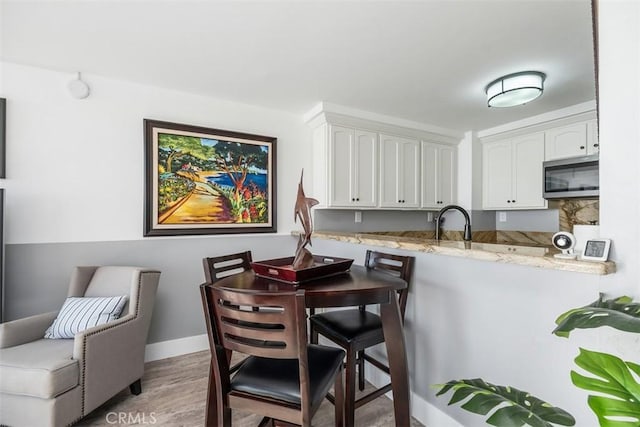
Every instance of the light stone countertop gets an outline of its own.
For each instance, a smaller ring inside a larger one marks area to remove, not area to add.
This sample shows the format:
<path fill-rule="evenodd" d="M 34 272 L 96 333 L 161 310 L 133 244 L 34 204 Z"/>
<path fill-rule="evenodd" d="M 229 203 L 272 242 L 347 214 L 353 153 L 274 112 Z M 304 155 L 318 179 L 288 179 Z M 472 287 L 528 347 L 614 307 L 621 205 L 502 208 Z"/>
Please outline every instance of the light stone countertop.
<path fill-rule="evenodd" d="M 552 269 L 590 274 L 603 275 L 615 273 L 616 269 L 615 263 L 611 261 L 599 262 L 572 260 L 554 258 L 553 254 L 560 252 L 552 247 L 537 247 L 514 245 L 441 240 L 441 241 L 400 236 L 348 232 L 326 231 L 314 231 L 312 237 L 316 239 L 325 239 L 367 245 L 415 251 L 501 263 L 509 263 L 541 268 Z"/>

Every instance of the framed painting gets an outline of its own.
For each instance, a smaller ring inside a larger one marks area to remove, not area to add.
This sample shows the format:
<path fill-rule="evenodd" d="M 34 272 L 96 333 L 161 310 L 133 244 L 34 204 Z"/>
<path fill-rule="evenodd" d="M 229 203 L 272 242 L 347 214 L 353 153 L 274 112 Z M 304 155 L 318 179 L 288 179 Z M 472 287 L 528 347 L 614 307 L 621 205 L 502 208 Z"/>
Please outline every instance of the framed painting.
<path fill-rule="evenodd" d="M 145 203 L 144 236 L 250 233 L 265 233 L 276 232 L 276 138 L 223 130 L 145 119 Z"/>

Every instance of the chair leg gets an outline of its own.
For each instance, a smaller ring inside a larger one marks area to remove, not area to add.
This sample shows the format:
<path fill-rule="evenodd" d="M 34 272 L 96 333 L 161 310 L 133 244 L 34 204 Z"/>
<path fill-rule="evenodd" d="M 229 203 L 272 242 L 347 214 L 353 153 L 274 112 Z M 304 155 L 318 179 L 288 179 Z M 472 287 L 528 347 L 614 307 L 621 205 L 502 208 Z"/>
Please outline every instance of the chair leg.
<path fill-rule="evenodd" d="M 231 427 L 231 422 L 232 418 L 231 409 L 225 405 L 221 398 L 218 398 L 217 393 L 214 376 L 213 366 L 210 365 L 209 379 L 208 383 L 206 404 L 205 411 L 205 427 Z M 211 363 L 215 363 L 212 359 Z"/>
<path fill-rule="evenodd" d="M 334 400 L 335 412 L 335 427 L 344 427 L 344 386 L 342 377 L 344 372 L 341 368 L 336 376 L 334 388 L 335 402 Z"/>
<path fill-rule="evenodd" d="M 364 356 L 365 352 L 366 351 L 362 350 L 358 352 L 357 360 L 358 368 L 358 381 L 359 391 L 363 391 L 365 387 L 365 361 Z"/>
<path fill-rule="evenodd" d="M 130 391 L 133 395 L 137 395 L 141 394 L 142 390 L 141 385 L 141 379 L 138 379 L 130 385 Z"/>
<path fill-rule="evenodd" d="M 313 324 L 310 320 L 309 323 L 309 335 L 310 343 L 314 344 L 318 344 L 319 335 L 317 331 L 315 329 Z M 313 316 L 315 313 L 315 309 L 310 307 L 309 312 L 309 317 Z"/>
<path fill-rule="evenodd" d="M 345 393 L 344 400 L 345 398 L 344 411 L 345 425 L 348 427 L 354 426 L 355 412 L 355 387 L 356 353 L 352 351 L 347 351 L 345 378 Z"/>

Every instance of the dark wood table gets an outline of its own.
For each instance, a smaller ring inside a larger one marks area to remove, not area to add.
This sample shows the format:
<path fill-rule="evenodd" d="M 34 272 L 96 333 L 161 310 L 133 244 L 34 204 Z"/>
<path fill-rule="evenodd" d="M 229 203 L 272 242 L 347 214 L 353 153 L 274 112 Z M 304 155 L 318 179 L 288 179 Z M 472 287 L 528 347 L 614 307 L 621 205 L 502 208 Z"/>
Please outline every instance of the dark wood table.
<path fill-rule="evenodd" d="M 296 287 L 287 283 L 257 276 L 252 270 L 224 278 L 213 284 L 217 287 L 248 291 L 290 291 L 296 288 L 305 290 L 305 301 L 307 308 L 320 308 L 354 306 L 366 304 L 380 304 L 380 311 L 391 377 L 396 426 L 410 426 L 410 399 L 408 373 L 402 324 L 396 291 L 407 287 L 407 283 L 403 280 L 385 273 L 375 271 L 361 266 L 353 265 L 348 272 L 303 283 Z M 354 426 L 354 410 L 345 412 L 345 426 Z"/>

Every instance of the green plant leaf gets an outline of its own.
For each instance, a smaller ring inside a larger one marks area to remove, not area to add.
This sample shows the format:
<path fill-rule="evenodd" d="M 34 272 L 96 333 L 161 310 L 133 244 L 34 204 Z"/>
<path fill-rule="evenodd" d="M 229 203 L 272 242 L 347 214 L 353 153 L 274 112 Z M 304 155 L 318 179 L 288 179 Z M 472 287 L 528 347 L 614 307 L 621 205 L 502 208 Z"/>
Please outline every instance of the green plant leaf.
<path fill-rule="evenodd" d="M 486 416 L 491 410 L 496 409 L 486 421 L 488 424 L 500 427 L 520 427 L 526 425 L 533 427 L 551 427 L 555 424 L 565 426 L 575 426 L 575 418 L 561 408 L 555 407 L 528 393 L 509 386 L 494 385 L 478 378 L 474 379 L 452 380 L 443 385 L 435 385 L 441 388 L 435 396 L 440 396 L 453 389 L 453 394 L 448 404 L 454 404 L 469 398 L 461 407 L 470 412 Z"/>
<path fill-rule="evenodd" d="M 627 296 L 623 296 L 615 299 L 603 300 L 604 295 L 600 294 L 598 300 L 587 306 L 570 310 L 560 315 L 556 320 L 557 327 L 552 332 L 559 336 L 568 338 L 571 331 L 575 329 L 583 329 L 596 328 L 602 326 L 609 326 L 616 329 L 629 332 L 640 333 L 640 303 L 633 303 L 631 298 Z"/>
<path fill-rule="evenodd" d="M 632 374 L 640 375 L 640 365 L 624 361 L 617 357 L 606 353 L 595 352 L 581 348 L 579 355 L 574 359 L 577 365 L 594 376 L 585 376 L 571 370 L 571 380 L 577 387 L 600 394 L 596 395 L 589 395 L 588 404 L 598 418 L 601 427 L 640 427 L 640 385 Z"/>

